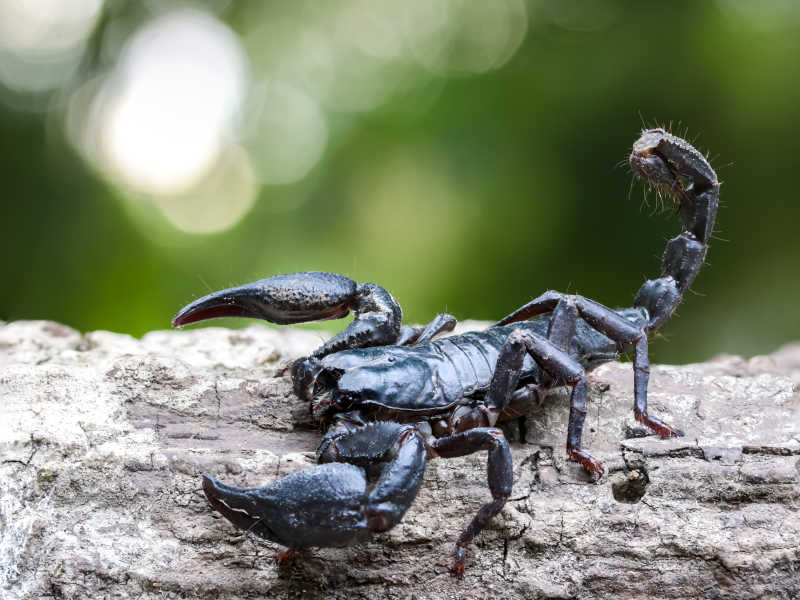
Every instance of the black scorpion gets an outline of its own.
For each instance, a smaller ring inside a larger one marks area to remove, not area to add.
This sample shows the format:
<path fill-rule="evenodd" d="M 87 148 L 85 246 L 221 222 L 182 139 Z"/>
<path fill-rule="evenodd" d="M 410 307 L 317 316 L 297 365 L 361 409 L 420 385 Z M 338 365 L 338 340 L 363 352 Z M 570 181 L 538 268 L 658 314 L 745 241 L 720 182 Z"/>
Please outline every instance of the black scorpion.
<path fill-rule="evenodd" d="M 458 538 L 452 573 L 462 576 L 468 544 L 503 507 L 512 490 L 512 462 L 508 443 L 495 423 L 524 415 L 539 404 L 544 392 L 558 386 L 572 387 L 566 451 L 588 471 L 603 476 L 603 466 L 580 447 L 587 406 L 587 371 L 630 350 L 633 354 L 635 419 L 664 438 L 683 434 L 647 412 L 647 391 L 649 374 L 648 337 L 672 315 L 704 262 L 718 207 L 719 181 L 706 159 L 686 141 L 660 129 L 643 130 L 628 159 L 634 171 L 650 185 L 659 186 L 676 198 L 683 231 L 666 245 L 660 278 L 646 281 L 635 296 L 633 308 L 614 310 L 581 296 L 547 291 L 484 331 L 433 339 L 436 334 L 454 329 L 456 319 L 443 313 L 424 327 L 401 326 L 401 307 L 385 289 L 372 283 L 359 284 L 343 276 L 319 271 L 281 275 L 207 295 L 183 308 L 173 320 L 174 327 L 223 316 L 257 317 L 280 325 L 336 318 L 355 312 L 354 322 L 307 357 L 298 359 L 290 366 L 295 393 L 311 402 L 313 415 L 330 426 L 317 451 L 318 465 L 259 488 L 234 488 L 204 475 L 203 488 L 211 506 L 238 527 L 290 548 L 282 557 L 287 560 L 297 548 L 342 546 L 360 542 L 397 524 L 411 505 L 421 484 L 427 459 L 450 458 L 488 449 L 488 484 L 493 500 L 483 505 Z"/>

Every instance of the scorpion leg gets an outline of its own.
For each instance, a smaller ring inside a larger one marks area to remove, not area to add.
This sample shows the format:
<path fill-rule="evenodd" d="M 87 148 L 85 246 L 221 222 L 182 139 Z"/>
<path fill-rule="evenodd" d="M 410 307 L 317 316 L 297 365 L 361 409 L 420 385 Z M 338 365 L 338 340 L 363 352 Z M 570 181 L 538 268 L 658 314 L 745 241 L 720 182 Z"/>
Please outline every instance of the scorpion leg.
<path fill-rule="evenodd" d="M 588 471 L 603 475 L 604 469 L 600 462 L 581 449 L 582 431 L 586 413 L 588 387 L 584 368 L 562 348 L 574 335 L 577 313 L 574 303 L 566 300 L 558 303 L 549 332 L 552 339 L 547 339 L 532 332 L 520 330 L 513 330 L 500 353 L 487 397 L 487 406 L 504 411 L 511 400 L 518 381 L 525 353 L 529 353 L 555 385 L 563 383 L 572 387 L 567 442 L 567 453 Z"/>
<path fill-rule="evenodd" d="M 526 343 L 521 337 L 510 335 L 502 349 L 498 358 L 486 398 L 485 405 L 475 408 L 462 407 L 454 412 L 450 420 L 451 430 L 455 432 L 462 431 L 472 427 L 494 426 L 500 416 L 506 419 L 524 415 L 534 406 L 541 404 L 541 386 L 532 384 L 517 389 L 524 358 L 528 351 Z M 548 331 L 548 340 L 566 352 L 575 333 L 577 317 L 577 311 L 573 303 L 562 299 L 556 304 Z"/>
<path fill-rule="evenodd" d="M 219 482 L 205 474 L 203 481 L 203 489 L 211 505 L 234 525 L 271 541 L 296 549 L 308 547 L 341 547 L 366 540 L 375 532 L 386 531 L 398 523 L 413 501 L 421 484 L 427 457 L 427 449 L 422 437 L 413 426 L 387 422 L 366 424 L 349 431 L 338 430 L 325 436 L 319 452 L 320 465 L 298 472 L 260 488 L 240 488 Z"/>
<path fill-rule="evenodd" d="M 455 327 L 457 321 L 455 317 L 445 313 L 438 315 L 429 323 L 425 326 L 410 326 L 406 325 L 401 328 L 400 335 L 395 344 L 399 346 L 408 345 L 413 345 L 429 341 L 439 333 L 452 331 Z"/>
<path fill-rule="evenodd" d="M 457 577 L 463 576 L 467 548 L 472 540 L 491 520 L 503 507 L 512 490 L 513 480 L 513 466 L 509 446 L 501 430 L 494 428 L 476 428 L 435 440 L 430 446 L 432 455 L 447 458 L 462 456 L 483 450 L 489 450 L 487 475 L 492 501 L 483 505 L 461 534 L 457 542 L 454 562 L 451 568 L 452 574 Z"/>
<path fill-rule="evenodd" d="M 524 419 L 527 414 L 541 406 L 545 399 L 545 393 L 542 385 L 531 383 L 514 390 L 511 394 L 509 402 L 501 412 L 498 420 L 505 421 L 516 418 Z"/>
<path fill-rule="evenodd" d="M 636 420 L 640 422 L 664 438 L 681 436 L 685 435 L 681 430 L 672 427 L 656 417 L 648 415 L 647 406 L 647 391 L 650 371 L 648 353 L 648 341 L 645 335 L 636 342 L 634 353 L 634 413 Z"/>
<path fill-rule="evenodd" d="M 649 362 L 648 355 L 647 322 L 635 323 L 610 308 L 581 296 L 572 296 L 553 291 L 549 291 L 498 322 L 502 325 L 526 319 L 553 311 L 548 334 L 548 338 L 564 350 L 568 349 L 571 341 L 575 334 L 577 317 L 579 316 L 595 329 L 615 342 L 621 351 L 634 347 L 634 415 L 637 420 L 662 437 L 673 437 L 682 435 L 681 431 L 647 414 L 647 390 L 649 378 Z M 572 307 L 569 311 L 569 316 L 561 316 L 560 311 L 566 311 L 568 306 Z"/>
<path fill-rule="evenodd" d="M 524 305 L 494 324 L 494 326 L 502 326 L 521 321 L 528 320 L 537 316 L 549 313 L 553 311 L 561 299 L 562 295 L 554 291 L 548 291 Z"/>
<path fill-rule="evenodd" d="M 516 381 L 510 382 L 505 386 L 496 388 L 493 380 L 491 388 L 489 403 L 498 403 L 494 398 L 509 397 L 508 401 L 500 415 L 501 420 L 519 418 L 520 440 L 525 444 L 526 430 L 524 416 L 542 404 L 545 396 L 544 391 L 547 381 L 540 384 L 530 383 L 516 390 Z M 560 299 L 554 308 L 548 328 L 548 340 L 566 352 L 575 334 L 577 323 L 577 310 L 574 303 Z M 521 359 L 517 368 L 521 371 L 522 363 Z M 547 298 L 544 302 L 551 303 L 551 299 Z M 552 296 L 552 291 L 547 293 Z"/>
<path fill-rule="evenodd" d="M 647 391 L 649 379 L 649 364 L 646 325 L 635 324 L 610 308 L 577 295 L 575 299 L 580 316 L 595 329 L 599 331 L 617 343 L 619 349 L 624 350 L 634 346 L 634 417 L 640 422 L 662 437 L 674 437 L 684 435 L 681 431 L 648 414 L 647 409 Z"/>

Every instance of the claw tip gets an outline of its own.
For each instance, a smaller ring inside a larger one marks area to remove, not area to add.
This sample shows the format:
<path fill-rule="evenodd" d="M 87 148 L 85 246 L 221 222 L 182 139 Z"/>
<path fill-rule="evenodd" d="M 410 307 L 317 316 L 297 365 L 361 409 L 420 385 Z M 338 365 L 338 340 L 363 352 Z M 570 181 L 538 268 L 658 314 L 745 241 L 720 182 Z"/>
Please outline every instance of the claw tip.
<path fill-rule="evenodd" d="M 203 474 L 202 479 L 202 487 L 206 495 L 215 488 L 215 482 L 214 478 L 207 474 Z"/>

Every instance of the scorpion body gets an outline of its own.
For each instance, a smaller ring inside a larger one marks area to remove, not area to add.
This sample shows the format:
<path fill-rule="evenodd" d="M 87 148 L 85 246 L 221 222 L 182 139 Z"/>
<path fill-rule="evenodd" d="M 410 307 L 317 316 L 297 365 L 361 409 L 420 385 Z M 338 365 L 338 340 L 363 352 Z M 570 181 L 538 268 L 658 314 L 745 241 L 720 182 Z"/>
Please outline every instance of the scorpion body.
<path fill-rule="evenodd" d="M 259 488 L 238 488 L 204 475 L 203 488 L 211 505 L 236 526 L 292 548 L 353 544 L 394 526 L 405 514 L 420 487 L 427 460 L 488 451 L 487 479 L 492 500 L 482 506 L 458 538 L 452 573 L 463 576 L 467 548 L 474 536 L 501 510 L 511 492 L 513 481 L 510 448 L 496 422 L 523 416 L 540 403 L 547 390 L 566 385 L 571 389 L 566 451 L 588 471 L 603 476 L 603 466 L 580 446 L 587 404 L 587 371 L 628 351 L 633 353 L 635 419 L 663 438 L 683 434 L 647 412 L 647 388 L 649 376 L 648 336 L 671 316 L 703 265 L 719 202 L 719 181 L 705 158 L 687 142 L 661 129 L 650 129 L 635 142 L 629 160 L 634 171 L 650 185 L 659 186 L 676 198 L 683 231 L 666 245 L 660 277 L 644 282 L 630 308 L 613 310 L 581 296 L 548 291 L 513 312 L 485 331 L 434 339 L 437 334 L 452 330 L 456 322 L 451 315 L 439 315 L 425 327 L 403 326 L 400 306 L 384 288 L 372 283 L 359 284 L 339 274 L 317 272 L 280 275 L 208 295 L 183 308 L 172 322 L 175 327 L 222 315 L 255 317 L 281 324 L 336 318 L 355 312 L 354 322 L 308 356 L 291 363 L 294 392 L 311 403 L 312 414 L 328 427 L 317 451 L 318 465 Z"/>
<path fill-rule="evenodd" d="M 451 412 L 455 407 L 482 399 L 489 389 L 498 359 L 510 335 L 515 331 L 546 337 L 551 318 L 545 317 L 512 325 L 492 327 L 484 331 L 475 331 L 408 346 L 381 346 L 364 349 L 346 350 L 326 356 L 321 362 L 322 372 L 330 376 L 325 380 L 319 375 L 313 395 L 319 397 L 326 385 L 330 385 L 332 396 L 330 402 L 340 409 L 347 409 L 352 402 L 363 408 L 391 407 L 394 412 L 415 416 L 431 416 Z M 568 354 L 587 371 L 619 356 L 617 344 L 579 319 L 577 325 L 580 333 L 573 338 Z M 543 385 L 547 378 L 532 356 L 524 355 L 519 374 L 519 382 L 529 385 Z M 508 405 L 500 414 L 500 421 L 520 416 L 514 406 Z M 635 319 L 643 317 L 638 311 L 627 309 L 619 313 Z M 394 386 L 386 382 L 404 382 Z M 336 379 L 337 372 L 343 374 Z"/>

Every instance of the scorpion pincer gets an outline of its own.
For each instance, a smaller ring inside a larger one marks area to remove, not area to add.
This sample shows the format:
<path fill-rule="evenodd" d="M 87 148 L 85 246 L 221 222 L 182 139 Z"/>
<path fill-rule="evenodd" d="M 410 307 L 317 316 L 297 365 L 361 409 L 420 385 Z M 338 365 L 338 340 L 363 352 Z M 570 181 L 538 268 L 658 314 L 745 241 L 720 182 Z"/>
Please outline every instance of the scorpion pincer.
<path fill-rule="evenodd" d="M 497 422 L 524 416 L 554 387 L 570 386 L 571 393 L 566 452 L 589 472 L 602 476 L 605 468 L 581 447 L 581 438 L 587 407 L 587 371 L 628 351 L 633 353 L 635 419 L 663 438 L 683 434 L 647 411 L 648 335 L 660 327 L 673 313 L 703 265 L 718 208 L 719 181 L 704 156 L 684 140 L 662 129 L 649 129 L 634 143 L 629 161 L 635 173 L 652 186 L 659 186 L 676 199 L 683 231 L 666 244 L 660 277 L 646 281 L 635 296 L 633 307 L 614 310 L 578 295 L 547 291 L 483 331 L 434 339 L 437 334 L 454 329 L 456 318 L 442 313 L 424 327 L 402 326 L 402 308 L 384 288 L 331 273 L 306 272 L 275 276 L 208 295 L 184 307 L 172 321 L 178 327 L 202 320 L 228 316 L 261 318 L 279 325 L 338 318 L 355 312 L 354 322 L 309 355 L 291 363 L 294 392 L 311 403 L 313 415 L 329 426 L 317 450 L 318 465 L 258 488 L 238 488 L 204 475 L 203 488 L 211 506 L 236 526 L 292 549 L 354 545 L 399 523 L 419 490 L 428 459 L 457 457 L 488 449 L 488 485 L 492 499 L 481 507 L 458 537 L 452 574 L 463 575 L 467 546 L 503 507 L 512 490 L 512 462 L 509 446 Z"/>

